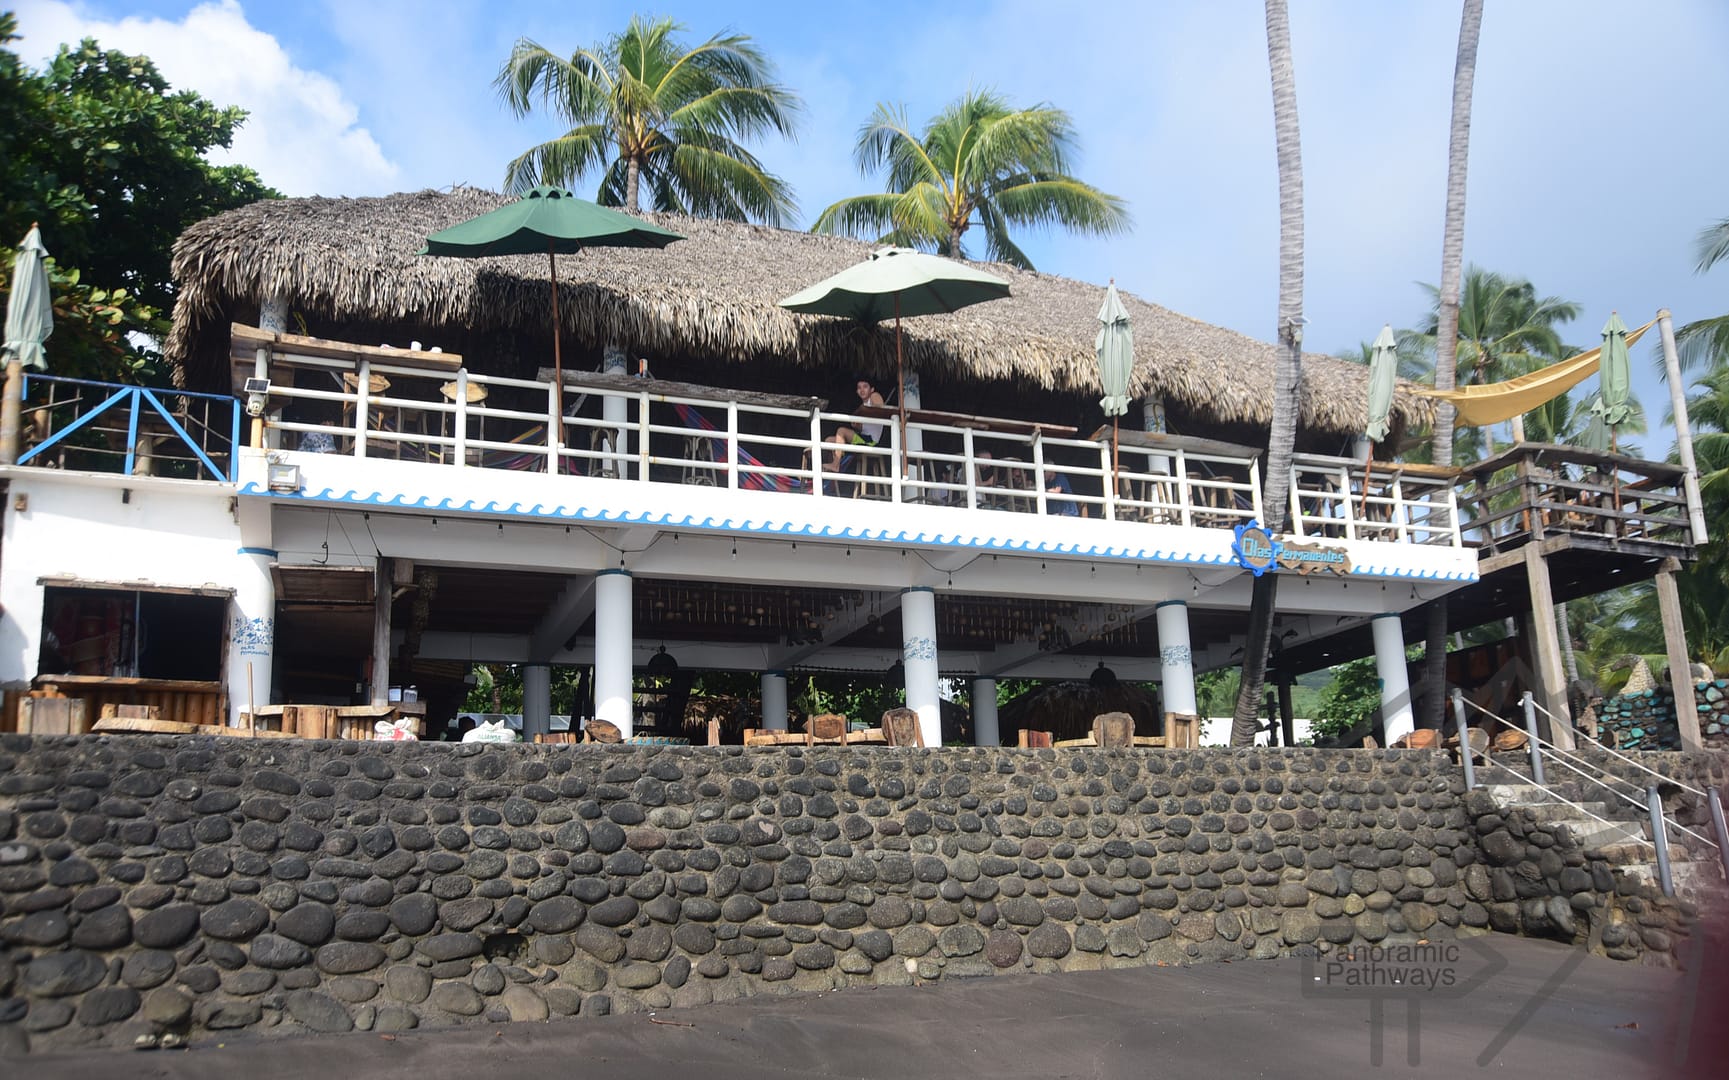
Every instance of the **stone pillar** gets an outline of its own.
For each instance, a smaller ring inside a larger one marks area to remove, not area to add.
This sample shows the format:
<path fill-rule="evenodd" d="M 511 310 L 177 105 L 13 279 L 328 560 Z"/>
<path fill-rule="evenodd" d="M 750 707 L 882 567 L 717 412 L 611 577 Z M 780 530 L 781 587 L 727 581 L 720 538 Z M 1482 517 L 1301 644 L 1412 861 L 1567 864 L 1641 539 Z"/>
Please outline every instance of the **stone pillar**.
<path fill-rule="evenodd" d="M 940 698 L 938 687 L 938 661 L 936 645 L 936 615 L 934 591 L 927 587 L 913 587 L 902 590 L 903 661 L 905 674 L 906 707 L 919 714 L 921 734 L 927 747 L 941 747 Z"/>
<path fill-rule="evenodd" d="M 624 397 L 603 397 L 603 419 L 610 425 L 615 425 L 606 433 L 613 449 L 620 457 L 617 462 L 603 462 L 603 475 L 628 479 L 630 475 L 630 445 L 629 402 Z M 628 359 L 623 349 L 610 343 L 604 350 L 603 371 L 610 375 L 629 375 Z"/>
<path fill-rule="evenodd" d="M 1412 706 L 1402 624 L 1399 614 L 1383 613 L 1372 617 L 1371 624 L 1378 674 L 1381 685 L 1381 708 L 1385 745 L 1391 746 L 1397 740 L 1411 733 L 1416 725 Z"/>
<path fill-rule="evenodd" d="M 997 698 L 997 681 L 991 678 L 977 678 L 972 680 L 971 693 L 974 736 L 974 744 L 978 746 L 994 746 L 1001 745 Z"/>
<path fill-rule="evenodd" d="M 776 671 L 762 672 L 761 681 L 761 725 L 764 729 L 781 731 L 788 730 L 787 680 L 784 672 Z"/>
<path fill-rule="evenodd" d="M 240 572 L 230 607 L 229 628 L 230 638 L 225 679 L 229 703 L 227 721 L 238 726 L 242 714 L 254 706 L 273 704 L 273 657 L 275 598 L 270 566 L 277 558 L 277 551 L 261 548 L 240 548 Z"/>
<path fill-rule="evenodd" d="M 1156 605 L 1155 615 L 1162 673 L 1162 697 L 1165 712 L 1194 715 L 1198 713 L 1187 606 L 1186 602 L 1174 600 Z"/>
<path fill-rule="evenodd" d="M 633 730 L 633 664 L 634 650 L 632 597 L 633 589 L 632 575 L 626 570 L 611 569 L 598 572 L 596 584 L 595 635 L 594 657 L 595 718 L 612 722 L 627 739 Z"/>
<path fill-rule="evenodd" d="M 523 668 L 523 720 L 522 735 L 525 742 L 533 742 L 534 736 L 551 733 L 551 711 L 550 664 L 528 663 Z"/>

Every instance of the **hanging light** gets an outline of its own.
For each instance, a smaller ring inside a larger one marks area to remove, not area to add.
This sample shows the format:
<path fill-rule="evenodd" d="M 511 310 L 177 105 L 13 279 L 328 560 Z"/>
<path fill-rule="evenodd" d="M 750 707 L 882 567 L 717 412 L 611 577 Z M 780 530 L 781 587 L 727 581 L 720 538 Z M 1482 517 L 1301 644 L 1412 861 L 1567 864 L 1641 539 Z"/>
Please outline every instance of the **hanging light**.
<path fill-rule="evenodd" d="M 1106 667 L 1101 658 L 1097 667 L 1089 677 L 1089 682 L 1094 688 L 1105 689 L 1115 687 L 1119 681 L 1114 671 Z"/>
<path fill-rule="evenodd" d="M 676 674 L 679 669 L 678 661 L 670 655 L 663 644 L 648 660 L 645 667 L 647 674 L 655 676 L 670 676 Z"/>

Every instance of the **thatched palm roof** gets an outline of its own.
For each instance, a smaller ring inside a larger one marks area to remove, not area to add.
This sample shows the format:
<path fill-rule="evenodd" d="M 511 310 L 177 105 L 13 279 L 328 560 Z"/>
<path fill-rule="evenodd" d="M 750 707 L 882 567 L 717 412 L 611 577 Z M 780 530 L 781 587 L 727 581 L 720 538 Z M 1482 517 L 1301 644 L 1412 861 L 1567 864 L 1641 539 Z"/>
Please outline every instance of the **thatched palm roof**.
<path fill-rule="evenodd" d="M 303 313 L 335 326 L 400 327 L 421 331 L 543 333 L 548 323 L 547 259 L 526 256 L 476 260 L 416 256 L 428 234 L 495 208 L 506 199 L 494 193 L 465 188 L 352 199 L 308 198 L 259 202 L 189 227 L 174 247 L 173 272 L 180 289 L 166 354 L 183 386 L 226 385 L 227 323 L 253 320 L 264 297 L 281 296 Z M 791 314 L 775 301 L 865 258 L 873 246 L 856 240 L 666 214 L 646 216 L 688 238 L 662 251 L 608 249 L 558 260 L 566 348 L 620 342 L 638 356 L 689 355 L 736 363 L 771 360 L 812 368 L 893 371 L 892 337 L 839 320 Z M 1099 392 L 1093 346 L 1101 289 L 1094 285 L 993 264 L 986 269 L 1011 282 L 1012 298 L 903 323 L 908 360 L 916 369 L 955 381 L 980 380 L 1085 395 Z M 1157 395 L 1191 413 L 1226 423 L 1265 425 L 1270 421 L 1274 388 L 1272 346 L 1123 294 L 1135 327 L 1136 367 L 1131 396 Z M 1365 417 L 1366 369 L 1329 356 L 1305 356 L 1301 422 L 1305 429 L 1345 434 L 1361 430 Z M 1395 423 L 1412 426 L 1429 421 L 1431 406 L 1402 387 L 1393 406 Z"/>

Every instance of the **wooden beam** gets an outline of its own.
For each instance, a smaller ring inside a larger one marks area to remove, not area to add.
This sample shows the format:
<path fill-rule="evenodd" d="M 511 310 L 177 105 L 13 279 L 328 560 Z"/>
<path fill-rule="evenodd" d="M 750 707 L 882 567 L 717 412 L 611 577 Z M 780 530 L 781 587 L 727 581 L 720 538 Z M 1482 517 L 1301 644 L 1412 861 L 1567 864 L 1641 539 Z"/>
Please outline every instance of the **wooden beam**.
<path fill-rule="evenodd" d="M 374 572 L 376 576 L 370 691 L 369 699 L 372 706 L 387 706 L 390 675 L 392 590 L 390 582 L 390 559 L 380 555 Z"/>
<path fill-rule="evenodd" d="M 1666 559 L 1655 578 L 1675 709 L 1683 750 L 1696 753 L 1703 748 L 1696 701 L 1675 574 L 1679 567 L 1677 559 Z"/>
<path fill-rule="evenodd" d="M 1535 675 L 1538 686 L 1534 689 L 1540 701 L 1552 716 L 1549 739 L 1562 749 L 1570 750 L 1574 748 L 1562 657 L 1547 564 L 1538 545 L 1528 545 L 1525 550 L 1532 618 Z"/>

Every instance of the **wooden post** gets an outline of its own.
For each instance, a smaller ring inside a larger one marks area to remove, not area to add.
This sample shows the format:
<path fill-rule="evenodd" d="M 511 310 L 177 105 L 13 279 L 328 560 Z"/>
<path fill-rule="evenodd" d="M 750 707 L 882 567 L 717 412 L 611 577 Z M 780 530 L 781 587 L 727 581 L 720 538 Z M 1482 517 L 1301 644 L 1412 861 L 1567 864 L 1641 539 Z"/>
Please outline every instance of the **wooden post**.
<path fill-rule="evenodd" d="M 389 558 L 379 555 L 375 572 L 375 589 L 371 679 L 369 703 L 375 707 L 387 705 L 390 680 L 391 618 L 393 588 Z"/>
<path fill-rule="evenodd" d="M 1287 674 L 1282 674 L 1278 682 L 1279 708 L 1282 738 L 1281 745 L 1287 747 L 1294 745 L 1294 722 L 1293 685 L 1291 677 Z"/>
<path fill-rule="evenodd" d="M 1676 432 L 1679 462 L 1685 470 L 1684 485 L 1694 546 L 1703 547 L 1708 539 L 1699 488 L 1692 439 L 1686 405 L 1686 387 L 1681 375 L 1670 313 L 1666 307 L 1658 312 L 1659 329 Z"/>
<path fill-rule="evenodd" d="M 0 407 L 0 464 L 15 464 L 19 455 L 23 385 L 22 362 L 14 356 L 6 365 L 3 403 Z"/>
<path fill-rule="evenodd" d="M 1554 605 L 1547 564 L 1541 552 L 1541 544 L 1532 539 L 1524 548 L 1532 614 L 1529 623 L 1533 630 L 1533 665 L 1538 685 L 1535 689 L 1542 705 L 1552 714 L 1549 738 L 1558 747 L 1569 750 L 1574 748 L 1557 624 L 1553 616 Z"/>
<path fill-rule="evenodd" d="M 1701 734 L 1678 591 L 1674 575 L 1679 568 L 1679 560 L 1668 558 L 1663 561 L 1655 579 L 1676 714 L 1683 750 L 1696 753 L 1702 749 Z"/>

